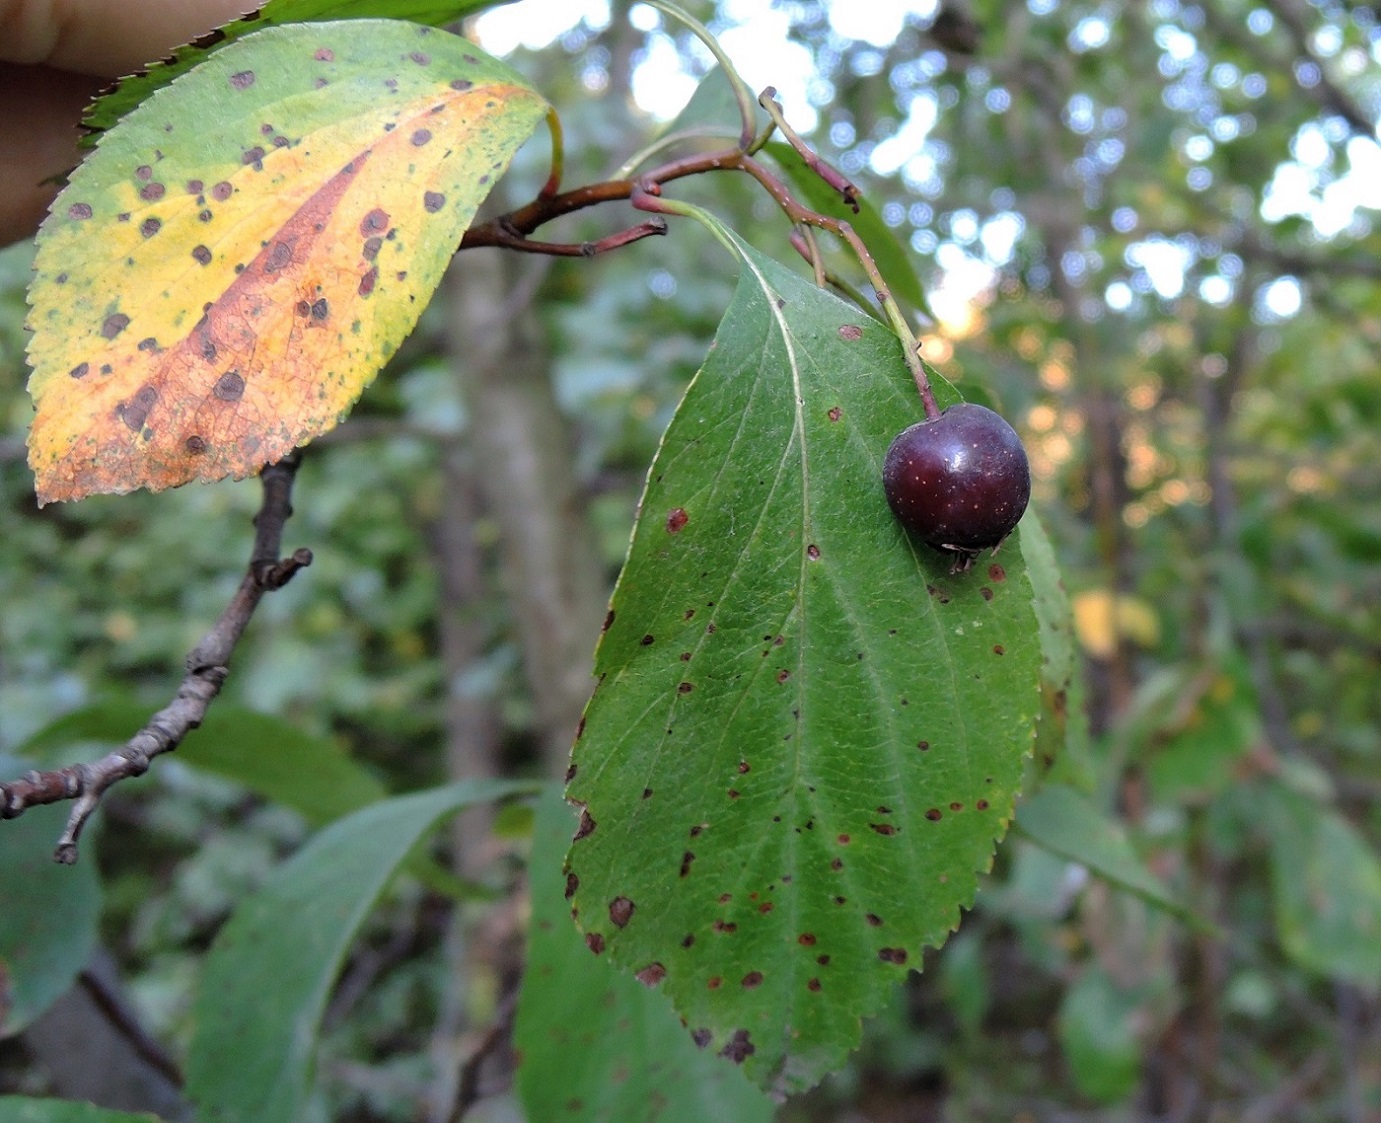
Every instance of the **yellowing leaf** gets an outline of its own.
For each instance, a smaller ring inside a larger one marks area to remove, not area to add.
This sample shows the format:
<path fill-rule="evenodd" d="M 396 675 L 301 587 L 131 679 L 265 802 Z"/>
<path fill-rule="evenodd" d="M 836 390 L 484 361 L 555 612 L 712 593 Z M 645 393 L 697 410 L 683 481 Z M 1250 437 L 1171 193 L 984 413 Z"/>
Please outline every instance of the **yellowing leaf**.
<path fill-rule="evenodd" d="M 40 502 L 248 475 L 335 425 L 413 327 L 479 204 L 547 107 L 512 71 L 457 36 L 401 21 L 358 20 L 273 27 L 233 43 L 146 100 L 105 136 L 59 197 L 41 231 L 31 294 L 30 391 L 38 408 L 28 446 Z"/>

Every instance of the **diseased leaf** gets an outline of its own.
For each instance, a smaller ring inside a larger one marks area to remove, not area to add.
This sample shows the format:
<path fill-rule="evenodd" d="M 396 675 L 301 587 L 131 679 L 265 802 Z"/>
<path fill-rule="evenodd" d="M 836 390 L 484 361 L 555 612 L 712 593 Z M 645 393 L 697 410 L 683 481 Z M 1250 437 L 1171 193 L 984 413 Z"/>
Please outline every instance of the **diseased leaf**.
<path fill-rule="evenodd" d="M 83 116 L 83 126 L 97 132 L 111 128 L 118 120 L 155 91 L 194 67 L 211 53 L 251 33 L 279 24 L 370 18 L 405 20 L 435 27 L 509 0 L 271 0 L 259 9 L 210 32 L 191 43 L 175 49 L 169 57 L 151 64 L 141 72 L 121 79 L 112 90 L 95 99 Z M 83 137 L 82 146 L 90 147 L 98 141 L 96 132 Z"/>
<path fill-rule="evenodd" d="M 1037 707 L 1038 641 L 1031 589 L 1016 542 L 962 574 L 949 573 L 950 560 L 905 536 L 887 507 L 881 484 L 881 461 L 894 434 L 921 414 L 897 338 L 861 313 L 735 240 L 742 263 L 739 285 L 710 352 L 662 441 L 595 662 L 599 681 L 577 741 L 567 796 L 584 808 L 569 858 L 570 884 L 588 947 L 636 971 L 655 969 L 698 1044 L 739 1063 L 759 1085 L 783 1093 L 806 1088 L 835 1066 L 859 1040 L 861 1019 L 954 927 L 1010 818 Z M 936 382 L 941 401 L 954 401 L 953 389 Z"/>
<path fill-rule="evenodd" d="M 697 1049 L 657 986 L 656 972 L 645 973 L 641 982 L 590 954 L 570 918 L 559 862 L 575 825 L 571 810 L 553 789 L 538 807 L 530 866 L 531 918 L 527 961 L 514 1032 L 514 1044 L 520 1056 L 517 1083 L 528 1118 L 545 1122 L 696 1123 L 718 1119 L 740 1123 L 766 1123 L 773 1118 L 773 1105 L 734 1068 Z"/>
<path fill-rule="evenodd" d="M 187 1091 L 201 1109 L 200 1120 L 230 1123 L 297 1123 L 309 1092 L 318 1028 L 332 984 L 358 927 L 415 845 L 442 817 L 472 805 L 531 791 L 531 785 L 500 781 L 468 781 L 374 804 L 328 826 L 243 903 L 218 935 L 205 964 L 195 1015 L 196 1032 L 187 1055 Z"/>
<path fill-rule="evenodd" d="M 1046 771 L 1046 779 L 1087 790 L 1093 786 L 1093 770 L 1090 755 L 1087 717 L 1084 711 L 1081 668 L 1074 643 L 1072 609 L 1060 575 L 1052 545 L 1039 518 L 1029 509 L 1022 522 L 1021 547 L 1035 595 L 1034 605 L 1039 625 L 1042 657 L 1041 676 L 1041 714 L 1036 737 L 1036 760 Z"/>
<path fill-rule="evenodd" d="M 40 232 L 31 299 L 30 388 L 38 410 L 28 444 L 40 502 L 248 475 L 336 424 L 415 324 L 478 205 L 546 108 L 512 71 L 453 35 L 404 22 L 360 20 L 269 28 L 230 45 L 143 103 L 107 135 L 61 193 Z"/>
<path fill-rule="evenodd" d="M 95 862 L 89 859 L 69 868 L 53 862 L 53 849 L 70 809 L 60 805 L 33 808 L 0 830 L 0 1040 L 21 1030 L 71 987 L 72 982 L 89 961 L 96 944 L 102 894 Z M 28 769 L 12 757 L 1 756 L 0 779 L 14 779 Z"/>

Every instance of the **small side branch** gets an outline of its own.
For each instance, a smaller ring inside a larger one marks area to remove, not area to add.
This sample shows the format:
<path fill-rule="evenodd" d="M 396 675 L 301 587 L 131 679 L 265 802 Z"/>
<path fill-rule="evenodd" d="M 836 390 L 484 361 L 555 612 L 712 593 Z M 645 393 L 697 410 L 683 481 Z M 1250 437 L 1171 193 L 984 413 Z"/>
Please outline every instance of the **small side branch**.
<path fill-rule="evenodd" d="M 263 594 L 283 586 L 313 559 L 309 549 L 297 549 L 288 559 L 279 556 L 284 527 L 291 514 L 291 492 L 300 454 L 295 453 L 262 471 L 263 499 L 254 521 L 256 536 L 247 573 L 220 618 L 187 656 L 185 675 L 171 703 L 152 716 L 147 724 L 121 748 L 96 761 L 47 771 L 33 771 L 15 781 L 0 784 L 0 819 L 15 818 L 30 807 L 69 800 L 75 800 L 68 822 L 56 846 L 54 859 L 70 865 L 77 860 L 79 835 L 107 790 L 119 781 L 145 773 L 154 757 L 175 750 L 191 730 L 199 726 L 227 678 L 229 661 Z"/>

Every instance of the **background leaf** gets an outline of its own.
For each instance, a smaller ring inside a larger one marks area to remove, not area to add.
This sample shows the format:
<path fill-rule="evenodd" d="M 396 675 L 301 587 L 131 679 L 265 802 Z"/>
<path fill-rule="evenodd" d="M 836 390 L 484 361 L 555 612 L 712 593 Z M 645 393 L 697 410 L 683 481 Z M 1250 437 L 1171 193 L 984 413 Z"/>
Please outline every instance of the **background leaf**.
<path fill-rule="evenodd" d="M 361 922 L 413 847 L 441 818 L 462 808 L 532 790 L 531 785 L 502 781 L 472 781 L 377 803 L 327 827 L 239 907 L 218 936 L 206 963 L 196 1007 L 196 1030 L 187 1059 L 187 1088 L 206 1120 L 296 1123 L 309 1092 L 318 1025 L 337 972 Z"/>
<path fill-rule="evenodd" d="M 381 799 L 386 793 L 381 782 L 329 740 L 312 736 L 285 719 L 218 702 L 177 750 L 178 761 L 237 782 L 257 794 L 299 812 L 314 827 Z M 149 720 L 150 708 L 135 701 L 110 699 L 65 715 L 29 737 L 17 750 L 26 755 L 47 756 L 76 742 L 121 745 Z"/>
<path fill-rule="evenodd" d="M 568 797 L 586 806 L 568 864 L 586 944 L 636 971 L 656 970 L 699 1044 L 745 1065 L 755 1082 L 783 1093 L 809 1086 L 857 1044 L 860 1021 L 955 924 L 1009 819 L 1037 705 L 1038 639 L 1019 548 L 952 575 L 949 560 L 906 537 L 888 511 L 880 483 L 881 460 L 892 436 L 921 413 L 896 337 L 850 306 L 739 243 L 744 269 L 711 351 L 662 441 L 596 660 L 597 686 L 576 748 Z"/>
<path fill-rule="evenodd" d="M 1019 805 L 1016 829 L 1027 838 L 1049 852 L 1084 866 L 1096 875 L 1158 907 L 1205 929 L 1213 928 L 1176 899 L 1163 883 L 1149 871 L 1135 852 L 1122 827 L 1106 816 L 1083 794 L 1063 785 L 1051 784 L 1024 798 Z"/>
<path fill-rule="evenodd" d="M 1075 1082 L 1084 1094 L 1101 1103 L 1112 1103 L 1124 1098 L 1135 1088 L 1140 1074 L 1141 1063 L 1140 1048 L 1134 1029 L 1134 1018 L 1139 1002 L 1136 996 L 1119 988 L 1101 968 L 1090 965 L 1066 994 L 1059 1013 L 1058 1026 L 1060 1042 Z"/>
<path fill-rule="evenodd" d="M 1273 897 L 1277 927 L 1284 950 L 1298 963 L 1325 976 L 1349 982 L 1374 991 L 1381 987 L 1381 860 L 1339 813 L 1282 787 L 1271 786 L 1260 805 L 1269 826 Z"/>
<path fill-rule="evenodd" d="M 71 867 L 53 862 L 53 849 L 67 819 L 68 807 L 58 805 L 30 809 L 17 819 L 5 823 L 0 835 L 0 1038 L 19 1032 L 71 986 L 72 982 L 89 961 L 96 944 L 101 898 L 96 862 L 91 856 Z M 0 755 L 0 779 L 18 778 L 31 766 Z"/>
<path fill-rule="evenodd" d="M 527 960 L 513 1041 L 521 1057 L 517 1083 L 529 1119 L 548 1121 L 699 1123 L 706 1120 L 764 1123 L 773 1117 L 773 1105 L 736 1070 L 695 1047 L 664 995 L 590 954 L 573 923 L 564 897 L 561 859 L 575 826 L 575 816 L 554 789 L 539 804 L 529 869 L 532 909 Z"/>
<path fill-rule="evenodd" d="M 517 75 L 457 36 L 399 21 L 349 21 L 272 27 L 232 44 L 139 106 L 106 135 L 60 194 L 40 232 L 31 298 L 30 387 L 37 409 L 28 444 L 40 502 L 249 474 L 337 423 L 415 324 L 479 204 L 546 108 Z"/>
<path fill-rule="evenodd" d="M 14 1096 L 0 1097 L 0 1119 L 7 1123 L 158 1123 L 157 1117 L 149 1114 L 136 1114 L 100 1108 L 90 1104 L 52 1099 L 36 1099 Z"/>
<path fill-rule="evenodd" d="M 271 0 L 258 10 L 208 33 L 194 42 L 177 48 L 167 59 L 151 63 L 144 71 L 121 79 L 113 89 L 94 100 L 83 116 L 83 126 L 98 131 L 83 138 L 84 146 L 95 145 L 99 131 L 111 128 L 117 121 L 155 91 L 196 66 L 211 53 L 248 34 L 277 24 L 370 18 L 405 20 L 437 27 L 507 0 Z"/>

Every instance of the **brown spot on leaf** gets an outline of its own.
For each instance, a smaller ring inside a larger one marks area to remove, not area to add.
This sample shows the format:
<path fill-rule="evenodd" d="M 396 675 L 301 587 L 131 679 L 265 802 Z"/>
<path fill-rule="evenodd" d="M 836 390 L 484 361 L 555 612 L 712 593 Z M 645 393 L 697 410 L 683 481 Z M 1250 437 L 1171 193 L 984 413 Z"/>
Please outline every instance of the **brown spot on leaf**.
<path fill-rule="evenodd" d="M 722 977 L 718 976 L 714 976 L 707 980 L 707 989 L 714 990 L 719 989 L 722 984 Z"/>
<path fill-rule="evenodd" d="M 810 560 L 818 560 L 821 555 L 819 548 L 814 543 L 807 546 L 807 555 Z"/>
<path fill-rule="evenodd" d="M 665 967 L 659 962 L 654 962 L 635 973 L 635 978 L 641 983 L 649 988 L 655 987 L 665 979 L 667 973 Z"/>
<path fill-rule="evenodd" d="M 327 320 L 329 313 L 329 305 L 327 299 L 323 297 L 314 301 L 311 306 L 311 318 L 316 321 L 321 322 Z"/>
<path fill-rule="evenodd" d="M 241 158 L 244 165 L 254 167 L 258 170 L 262 170 L 262 161 L 266 153 L 262 146 L 254 146 L 243 153 Z"/>
<path fill-rule="evenodd" d="M 359 227 L 361 235 L 368 237 L 387 229 L 390 217 L 386 211 L 377 207 L 370 210 L 361 220 Z"/>
<path fill-rule="evenodd" d="M 862 328 L 857 325 L 849 324 L 841 326 L 837 331 L 841 339 L 852 342 L 861 338 L 862 334 Z"/>
<path fill-rule="evenodd" d="M 741 981 L 741 985 L 746 989 L 753 989 L 762 984 L 764 976 L 762 972 L 754 970 L 746 974 Z"/>
<path fill-rule="evenodd" d="M 587 808 L 582 807 L 579 821 L 576 833 L 573 837 L 573 842 L 582 840 L 592 834 L 596 828 L 596 822 L 590 815 Z"/>
<path fill-rule="evenodd" d="M 229 79 L 229 83 L 235 90 L 243 90 L 247 89 L 253 85 L 255 81 L 255 75 L 253 71 L 248 70 L 232 74 Z"/>
<path fill-rule="evenodd" d="M 324 62 L 330 62 L 335 60 L 334 52 L 330 48 L 320 47 L 314 53 L 314 60 Z"/>
<path fill-rule="evenodd" d="M 577 890 L 579 885 L 579 877 L 572 871 L 568 871 L 566 877 L 566 882 L 564 895 L 567 900 L 571 899 Z"/>
<path fill-rule="evenodd" d="M 101 330 L 102 336 L 108 340 L 112 340 L 126 328 L 130 321 L 128 316 L 122 313 L 116 313 L 108 316 L 103 322 Z"/>
<path fill-rule="evenodd" d="M 609 907 L 609 914 L 611 922 L 618 928 L 626 927 L 633 915 L 636 909 L 635 903 L 625 896 L 618 896 L 611 901 Z"/>
<path fill-rule="evenodd" d="M 69 372 L 70 377 L 77 379 L 83 378 L 90 371 L 90 363 L 83 361 L 72 368 Z"/>
<path fill-rule="evenodd" d="M 410 138 L 410 142 L 413 146 L 420 147 L 426 144 L 432 139 L 432 135 L 431 131 L 425 128 L 419 128 L 412 133 Z"/>
<path fill-rule="evenodd" d="M 984 799 L 978 799 L 975 804 L 976 809 L 983 812 L 989 808 L 989 802 Z"/>
<path fill-rule="evenodd" d="M 641 798 L 645 800 L 650 798 L 653 794 L 653 789 L 645 787 L 642 791 Z"/>
<path fill-rule="evenodd" d="M 691 1032 L 692 1039 L 697 1046 L 703 1049 L 709 1044 L 712 1039 L 712 1032 L 707 1028 L 697 1028 Z M 456 84 L 452 83 L 453 87 Z"/>
<path fill-rule="evenodd" d="M 212 198 L 218 201 L 224 201 L 230 198 L 234 190 L 231 184 L 227 181 L 220 181 L 211 187 L 211 194 Z"/>
<path fill-rule="evenodd" d="M 152 202 L 162 198 L 167 190 L 162 183 L 152 182 L 143 186 L 140 191 L 140 196 L 143 200 Z"/>
<path fill-rule="evenodd" d="M 917 741 L 917 749 L 923 752 L 929 751 L 930 747 L 929 741 L 924 740 Z"/>
<path fill-rule="evenodd" d="M 158 351 L 158 346 L 156 338 L 152 337 L 146 337 L 137 344 L 137 350 L 144 352 L 154 352 Z"/>
<path fill-rule="evenodd" d="M 925 813 L 925 818 L 930 821 L 934 822 L 942 820 L 942 812 L 937 808 L 930 808 Z"/>
<path fill-rule="evenodd" d="M 207 246 L 203 245 L 197 245 L 191 252 L 191 256 L 200 264 L 204 266 L 209 265 L 213 259 L 213 255 Z"/>
<path fill-rule="evenodd" d="M 431 60 L 429 55 L 423 52 L 418 51 L 414 51 L 407 56 L 409 60 L 418 65 L 425 66 L 429 64 Z"/>
<path fill-rule="evenodd" d="M 223 373 L 214 386 L 212 391 L 214 396 L 221 401 L 232 402 L 240 400 L 243 395 L 246 383 L 242 376 L 236 370 Z"/>
<path fill-rule="evenodd" d="M 684 878 L 689 874 L 691 866 L 695 858 L 695 854 L 687 849 L 683 854 L 680 866 L 680 877 Z"/>
<path fill-rule="evenodd" d="M 906 963 L 908 958 L 906 950 L 902 948 L 895 948 L 886 947 L 879 949 L 878 956 L 882 961 L 898 965 L 902 965 Z"/>
<path fill-rule="evenodd" d="M 847 845 L 851 842 L 851 836 L 845 832 L 838 835 L 838 841 L 840 844 Z"/>
<path fill-rule="evenodd" d="M 675 507 L 668 512 L 666 519 L 666 529 L 668 533 L 675 534 L 680 532 L 687 524 L 689 520 L 689 516 L 683 508 Z"/>
<path fill-rule="evenodd" d="M 602 625 L 601 632 L 607 632 L 612 625 L 616 617 L 616 612 L 612 608 L 607 611 L 605 619 Z"/>
<path fill-rule="evenodd" d="M 291 242 L 285 241 L 275 242 L 264 263 L 263 270 L 266 274 L 278 272 L 293 262 L 293 246 Z"/>
<path fill-rule="evenodd" d="M 871 913 L 865 914 L 865 919 L 868 925 L 874 927 L 880 927 L 883 925 L 883 921 L 878 915 Z"/>
<path fill-rule="evenodd" d="M 373 267 L 366 273 L 361 278 L 358 285 L 358 292 L 360 296 L 368 296 L 373 292 L 378 278 L 379 272 L 377 267 Z"/>
<path fill-rule="evenodd" d="M 196 455 L 200 455 L 206 451 L 208 446 L 206 440 L 202 437 L 198 435 L 192 435 L 187 437 L 184 443 L 184 447 L 189 454 Z"/>
<path fill-rule="evenodd" d="M 71 205 L 68 209 L 68 217 L 74 220 L 83 220 L 90 219 L 93 215 L 93 208 L 87 203 L 79 202 Z"/>
<path fill-rule="evenodd" d="M 790 676 L 789 670 L 781 668 L 775 677 L 778 684 L 784 684 Z"/>
<path fill-rule="evenodd" d="M 810 978 L 807 983 L 807 989 L 813 992 L 818 992 L 821 988 L 821 981 L 817 978 Z"/>
<path fill-rule="evenodd" d="M 424 208 L 428 213 L 437 213 L 445 206 L 446 198 L 443 193 L 431 191 L 426 191 L 423 196 Z"/>
<path fill-rule="evenodd" d="M 980 593 L 985 601 L 992 601 L 994 594 L 992 589 L 986 586 L 980 587 Z"/>
<path fill-rule="evenodd" d="M 1005 654 L 1005 648 L 1000 644 L 996 644 L 992 649 L 994 654 L 1000 656 Z"/>
<path fill-rule="evenodd" d="M 131 431 L 138 433 L 143 431 L 149 412 L 157 401 L 158 393 L 154 387 L 146 385 L 139 389 L 132 399 L 117 406 L 115 412 L 117 416 Z"/>
<path fill-rule="evenodd" d="M 377 235 L 366 240 L 362 249 L 362 256 L 367 261 L 374 261 L 382 245 L 383 239 Z"/>
<path fill-rule="evenodd" d="M 880 835 L 889 836 L 896 834 L 898 829 L 893 825 L 886 823 L 870 823 L 869 825 L 872 830 Z"/>
<path fill-rule="evenodd" d="M 988 574 L 991 580 L 997 583 L 1005 581 L 1006 576 L 1004 567 L 1000 564 L 994 563 L 989 565 L 988 570 Z"/>
<path fill-rule="evenodd" d="M 719 1055 L 739 1064 L 756 1051 L 755 1046 L 751 1043 L 749 1031 L 745 1029 L 739 1029 L 734 1032 L 729 1041 L 720 1051 Z"/>
<path fill-rule="evenodd" d="M 605 947 L 605 940 L 601 933 L 587 933 L 585 937 L 585 942 L 588 949 L 596 955 L 602 954 Z"/>
<path fill-rule="evenodd" d="M 678 693 L 687 694 L 693 691 L 694 687 L 692 683 L 684 681 L 678 684 Z"/>
<path fill-rule="evenodd" d="M 473 87 L 473 81 L 466 79 L 454 79 L 449 84 L 450 88 L 457 91 L 464 91 Z"/>
<path fill-rule="evenodd" d="M 831 422 L 838 422 L 843 413 L 837 405 L 829 410 L 827 416 Z"/>
<path fill-rule="evenodd" d="M 817 937 L 812 933 L 802 933 L 798 938 L 798 943 L 802 946 L 814 946 L 817 941 Z"/>
<path fill-rule="evenodd" d="M 155 217 L 150 217 L 142 222 L 140 226 L 140 233 L 145 238 L 149 238 L 158 233 L 162 225 L 161 220 Z"/>

